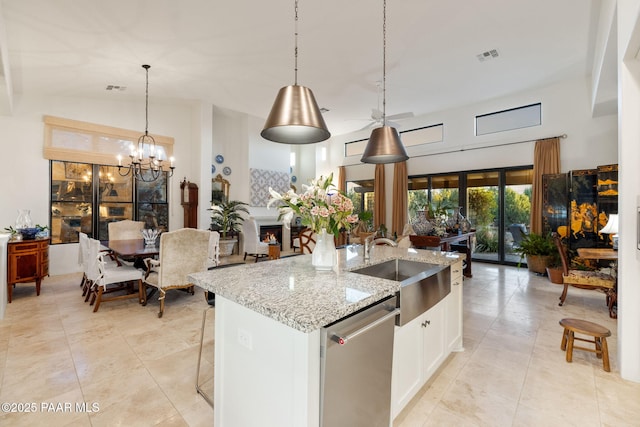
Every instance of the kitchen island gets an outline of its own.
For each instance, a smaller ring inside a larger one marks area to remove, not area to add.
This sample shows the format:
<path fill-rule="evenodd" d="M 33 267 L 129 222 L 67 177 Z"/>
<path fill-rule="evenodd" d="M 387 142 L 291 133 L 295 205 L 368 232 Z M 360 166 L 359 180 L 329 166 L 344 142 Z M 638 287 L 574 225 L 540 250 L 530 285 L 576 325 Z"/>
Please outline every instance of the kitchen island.
<path fill-rule="evenodd" d="M 338 262 L 334 271 L 318 272 L 312 267 L 309 255 L 303 255 L 272 261 L 192 274 L 190 278 L 200 287 L 216 293 L 215 334 L 215 377 L 214 396 L 216 425 L 271 426 L 318 426 L 320 418 L 320 331 L 323 327 L 397 293 L 400 288 L 400 282 L 361 275 L 351 271 L 369 264 L 375 264 L 394 259 L 402 259 L 438 264 L 460 266 L 458 255 L 450 253 L 379 246 L 373 248 L 370 259 L 364 260 L 361 246 L 351 246 L 338 251 Z M 399 399 L 392 405 L 394 417 L 409 399 L 408 393 L 423 383 L 424 374 L 417 383 L 408 371 L 399 373 L 400 384 L 393 384 Z M 456 313 L 453 328 L 441 323 L 442 347 L 451 348 L 445 342 L 445 330 L 460 332 L 454 340 L 456 348 L 461 346 L 461 311 Z M 404 349 L 393 347 L 394 359 L 406 360 L 408 356 Z M 452 294 L 434 308 L 446 306 L 454 293 L 452 285 Z M 410 390 L 402 385 L 411 377 Z M 443 350 L 440 364 L 449 352 Z M 452 272 L 452 281 L 461 279 Z M 453 306 L 460 307 L 461 300 L 456 300 Z M 423 359 L 419 354 L 413 359 Z M 461 289 L 456 295 L 461 298 Z"/>

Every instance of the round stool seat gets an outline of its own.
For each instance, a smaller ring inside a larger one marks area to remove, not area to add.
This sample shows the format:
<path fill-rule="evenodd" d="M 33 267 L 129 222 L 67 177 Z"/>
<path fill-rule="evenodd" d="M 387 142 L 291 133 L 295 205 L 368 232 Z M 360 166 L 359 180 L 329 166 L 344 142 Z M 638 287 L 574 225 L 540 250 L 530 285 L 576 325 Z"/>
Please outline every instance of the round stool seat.
<path fill-rule="evenodd" d="M 597 357 L 603 359 L 603 369 L 609 373 L 610 367 L 606 337 L 612 336 L 610 330 L 598 324 L 585 320 L 569 318 L 564 318 L 559 323 L 564 329 L 561 344 L 561 350 L 566 351 L 566 362 L 572 362 L 573 349 L 583 350 L 595 353 Z M 582 347 L 574 345 L 575 340 L 591 343 L 595 345 L 595 349 Z M 576 333 L 593 337 L 593 340 L 575 337 Z"/>
<path fill-rule="evenodd" d="M 596 337 L 608 337 L 612 335 L 609 329 L 596 323 L 584 320 L 571 318 L 566 318 L 559 321 L 560 325 L 575 332 Z"/>

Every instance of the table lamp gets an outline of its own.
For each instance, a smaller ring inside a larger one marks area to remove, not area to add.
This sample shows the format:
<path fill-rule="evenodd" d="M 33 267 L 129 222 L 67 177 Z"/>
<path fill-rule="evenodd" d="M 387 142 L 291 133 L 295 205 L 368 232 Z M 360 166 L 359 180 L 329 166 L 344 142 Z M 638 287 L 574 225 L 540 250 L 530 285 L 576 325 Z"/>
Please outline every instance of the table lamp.
<path fill-rule="evenodd" d="M 618 214 L 610 214 L 607 223 L 604 228 L 599 232 L 601 233 L 608 234 L 612 234 L 613 246 L 613 250 L 618 250 Z"/>

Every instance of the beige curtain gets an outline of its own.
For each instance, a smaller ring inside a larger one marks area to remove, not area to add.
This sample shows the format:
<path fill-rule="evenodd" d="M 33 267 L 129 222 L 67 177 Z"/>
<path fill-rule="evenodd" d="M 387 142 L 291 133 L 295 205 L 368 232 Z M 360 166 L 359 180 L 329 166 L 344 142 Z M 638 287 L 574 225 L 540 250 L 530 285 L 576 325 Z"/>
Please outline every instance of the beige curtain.
<path fill-rule="evenodd" d="M 381 224 L 385 224 L 386 220 L 385 174 L 384 164 L 376 164 L 375 170 L 374 189 L 374 226 L 377 231 Z"/>
<path fill-rule="evenodd" d="M 342 192 L 346 192 L 346 185 L 345 174 L 346 176 L 345 166 L 339 166 L 338 171 L 338 183 L 337 188 Z"/>
<path fill-rule="evenodd" d="M 560 146 L 559 137 L 541 140 L 536 141 L 534 151 L 533 181 L 532 190 L 531 213 L 531 232 L 542 233 L 542 219 L 543 197 L 542 174 L 556 174 L 560 173 Z"/>
<path fill-rule="evenodd" d="M 392 213 L 392 225 L 391 232 L 399 236 L 401 235 L 407 220 L 408 208 L 407 210 L 408 184 L 406 161 L 394 163 L 394 171 Z"/>

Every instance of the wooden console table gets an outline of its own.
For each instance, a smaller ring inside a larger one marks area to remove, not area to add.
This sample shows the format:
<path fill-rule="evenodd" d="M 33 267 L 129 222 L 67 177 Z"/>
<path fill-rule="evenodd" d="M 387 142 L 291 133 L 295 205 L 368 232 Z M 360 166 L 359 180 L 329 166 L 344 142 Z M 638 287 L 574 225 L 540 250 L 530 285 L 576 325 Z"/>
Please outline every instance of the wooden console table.
<path fill-rule="evenodd" d="M 471 278 L 472 276 L 472 254 L 471 252 L 473 240 L 472 240 L 475 235 L 475 231 L 459 234 L 450 234 L 443 236 L 410 236 L 410 239 L 414 247 L 418 248 L 431 247 L 440 247 L 441 250 L 446 251 L 456 251 L 465 254 L 465 266 L 463 272 L 463 276 Z"/>
<path fill-rule="evenodd" d="M 49 237 L 43 239 L 12 241 L 8 241 L 7 262 L 7 299 L 10 304 L 12 301 L 12 289 L 16 283 L 36 282 L 36 293 L 39 297 L 42 278 L 49 275 L 49 259 L 48 255 L 49 245 Z"/>

